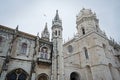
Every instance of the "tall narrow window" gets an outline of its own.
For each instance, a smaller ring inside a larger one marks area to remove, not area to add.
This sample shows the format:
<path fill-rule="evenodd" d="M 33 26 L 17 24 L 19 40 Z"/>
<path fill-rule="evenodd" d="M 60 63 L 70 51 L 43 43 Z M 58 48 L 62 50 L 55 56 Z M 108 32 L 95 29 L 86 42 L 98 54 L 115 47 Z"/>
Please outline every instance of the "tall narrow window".
<path fill-rule="evenodd" d="M 85 34 L 85 30 L 82 26 L 82 34 L 84 35 Z"/>
<path fill-rule="evenodd" d="M 103 47 L 105 55 L 107 55 L 106 52 L 107 54 L 106 49 L 106 45 L 104 44 L 103 43 Z"/>
<path fill-rule="evenodd" d="M 59 37 L 60 35 L 60 30 L 59 32 Z"/>
<path fill-rule="evenodd" d="M 86 59 L 88 59 L 89 58 L 87 49 L 88 48 L 84 47 L 84 51 Z"/>
<path fill-rule="evenodd" d="M 0 47 L 2 44 L 2 37 L 0 35 Z"/>
<path fill-rule="evenodd" d="M 55 34 L 57 37 L 57 31 L 56 29 Z"/>
<path fill-rule="evenodd" d="M 26 54 L 27 50 L 27 44 L 26 43 L 22 43 L 21 49 L 21 53 L 24 54 Z"/>

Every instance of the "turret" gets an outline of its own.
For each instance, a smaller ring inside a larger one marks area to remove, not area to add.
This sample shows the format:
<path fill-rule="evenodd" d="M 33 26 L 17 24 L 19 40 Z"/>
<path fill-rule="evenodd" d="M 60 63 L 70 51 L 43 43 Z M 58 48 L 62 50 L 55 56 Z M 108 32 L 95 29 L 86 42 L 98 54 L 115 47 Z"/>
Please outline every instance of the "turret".
<path fill-rule="evenodd" d="M 64 80 L 64 76 L 63 78 L 64 72 L 64 64 L 63 61 L 64 63 L 63 58 L 63 54 L 62 41 L 63 43 L 62 34 L 62 29 L 63 31 L 62 26 L 62 22 L 59 17 L 58 10 L 56 10 L 56 14 L 52 22 L 52 37 L 53 47 L 52 62 L 52 76 L 51 80 Z"/>
<path fill-rule="evenodd" d="M 59 17 L 58 10 L 56 10 L 56 14 L 52 22 L 52 38 L 59 37 L 57 38 L 62 38 L 62 22 Z"/>

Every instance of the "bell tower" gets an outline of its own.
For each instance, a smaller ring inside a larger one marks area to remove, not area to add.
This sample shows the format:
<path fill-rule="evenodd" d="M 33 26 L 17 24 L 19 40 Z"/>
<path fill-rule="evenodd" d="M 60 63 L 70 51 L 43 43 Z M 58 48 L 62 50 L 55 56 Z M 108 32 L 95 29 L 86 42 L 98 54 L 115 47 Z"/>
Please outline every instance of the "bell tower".
<path fill-rule="evenodd" d="M 113 55 L 110 51 L 109 43 L 108 39 L 106 35 L 99 27 L 99 20 L 97 18 L 95 13 L 94 13 L 89 9 L 85 9 L 83 8 L 79 13 L 76 18 L 76 21 L 78 34 L 76 40 L 77 38 L 76 42 L 78 39 L 78 43 L 76 44 L 80 44 L 79 48 L 81 53 L 80 52 L 81 58 L 80 56 L 81 60 L 81 68 L 87 67 L 86 68 L 86 72 L 89 73 L 90 76 L 87 78 L 90 80 L 96 80 L 100 79 L 107 80 L 112 80 L 111 75 L 111 73 L 109 69 L 108 64 L 111 63 L 111 59 L 110 61 L 112 55 Z M 99 75 L 98 73 L 94 73 L 94 72 L 99 72 Z M 104 70 L 100 72 L 99 71 L 101 70 Z M 102 76 L 103 74 L 105 76 Z M 95 77 L 98 76 L 100 77 Z M 101 73 L 102 75 L 100 75 Z M 106 72 L 108 73 L 105 73 Z M 96 75 L 93 75 L 94 74 Z"/>
<path fill-rule="evenodd" d="M 76 17 L 76 21 L 77 27 L 76 26 L 78 33 L 79 37 L 80 36 L 84 35 L 89 32 L 94 31 L 95 31 L 99 32 L 100 30 L 99 25 L 99 21 L 96 17 L 96 13 L 94 13 L 89 9 L 87 9 L 83 8 Z"/>
<path fill-rule="evenodd" d="M 62 26 L 62 22 L 59 17 L 58 10 L 56 10 L 56 14 L 52 22 L 52 37 L 53 47 L 52 62 L 52 79 L 50 80 L 64 80 L 63 74 L 64 76 L 64 64 L 63 61 L 64 63 L 63 59 L 63 55 L 62 42 L 63 42 L 62 35 L 62 30 L 63 30 Z"/>

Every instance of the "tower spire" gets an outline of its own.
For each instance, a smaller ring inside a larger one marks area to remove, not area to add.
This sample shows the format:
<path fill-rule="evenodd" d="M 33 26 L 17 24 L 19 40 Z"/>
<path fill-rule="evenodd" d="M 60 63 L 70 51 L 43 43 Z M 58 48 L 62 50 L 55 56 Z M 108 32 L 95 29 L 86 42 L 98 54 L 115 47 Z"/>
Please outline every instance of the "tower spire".
<path fill-rule="evenodd" d="M 53 55 L 52 59 L 52 63 L 54 63 L 52 66 L 52 74 L 53 76 L 51 80 L 64 80 L 63 75 L 64 77 L 64 65 L 63 61 L 64 63 L 63 54 L 62 44 L 63 40 L 62 35 L 62 29 L 63 31 L 62 26 L 62 22 L 59 17 L 58 10 L 56 10 L 56 14 L 52 22 L 52 36 L 53 48 L 53 52 L 52 57 Z"/>
<path fill-rule="evenodd" d="M 56 10 L 56 17 L 55 15 L 54 20 L 60 20 L 59 17 L 58 10 Z"/>
<path fill-rule="evenodd" d="M 47 27 L 47 21 L 45 24 L 45 27 L 41 34 L 41 38 L 45 40 L 49 41 L 50 34 Z"/>
<path fill-rule="evenodd" d="M 62 27 L 62 22 L 60 18 L 59 17 L 58 10 L 56 10 L 56 14 L 52 22 L 52 27 L 57 26 Z"/>

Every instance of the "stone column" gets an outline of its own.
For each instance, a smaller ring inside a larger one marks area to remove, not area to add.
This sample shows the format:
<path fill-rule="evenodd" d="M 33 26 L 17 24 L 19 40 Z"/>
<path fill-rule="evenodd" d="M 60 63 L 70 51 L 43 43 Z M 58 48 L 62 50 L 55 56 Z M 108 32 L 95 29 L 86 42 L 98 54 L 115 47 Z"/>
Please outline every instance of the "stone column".
<path fill-rule="evenodd" d="M 35 80 L 35 73 L 32 73 L 32 75 L 31 80 Z"/>
<path fill-rule="evenodd" d="M 2 71 L 1 75 L 0 80 L 5 80 L 7 72 L 8 71 Z"/>

